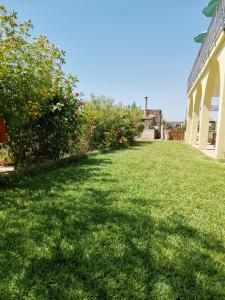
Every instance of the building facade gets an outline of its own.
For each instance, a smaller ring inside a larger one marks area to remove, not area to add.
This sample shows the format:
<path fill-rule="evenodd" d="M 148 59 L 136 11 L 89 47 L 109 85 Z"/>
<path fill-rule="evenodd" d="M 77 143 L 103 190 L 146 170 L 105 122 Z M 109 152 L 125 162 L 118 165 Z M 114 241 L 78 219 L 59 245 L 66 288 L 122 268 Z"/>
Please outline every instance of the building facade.
<path fill-rule="evenodd" d="M 225 159 L 225 0 L 216 1 L 210 1 L 208 7 L 214 3 L 216 3 L 215 7 L 210 16 L 212 19 L 200 50 L 193 67 L 188 83 L 188 101 L 186 135 L 185 138 L 188 143 L 202 150 L 206 150 L 208 148 L 209 136 L 210 116 L 212 103 L 212 99 L 216 96 L 219 100 L 218 117 L 216 128 L 215 158 L 220 159 Z"/>
<path fill-rule="evenodd" d="M 142 120 L 145 124 L 145 129 L 143 134 L 144 136 L 148 136 L 148 135 L 152 137 L 151 139 L 160 139 L 161 137 L 161 133 L 162 117 L 162 111 L 157 109 L 148 109 L 148 99 L 149 98 L 145 97 L 145 108 L 143 112 L 143 116 Z"/>
<path fill-rule="evenodd" d="M 143 120 L 146 128 L 160 128 L 162 123 L 162 111 L 157 109 L 148 109 L 148 99 L 149 98 L 145 97 L 145 107 L 143 116 Z"/>

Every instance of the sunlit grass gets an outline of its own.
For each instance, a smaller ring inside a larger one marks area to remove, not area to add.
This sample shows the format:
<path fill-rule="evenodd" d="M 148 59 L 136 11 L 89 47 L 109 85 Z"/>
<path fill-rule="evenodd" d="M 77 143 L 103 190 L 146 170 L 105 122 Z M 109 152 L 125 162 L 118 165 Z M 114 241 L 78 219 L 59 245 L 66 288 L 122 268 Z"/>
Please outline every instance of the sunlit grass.
<path fill-rule="evenodd" d="M 225 167 L 221 164 L 213 162 L 186 145 L 178 142 L 155 142 L 153 143 L 141 143 L 134 147 L 109 153 L 96 155 L 76 163 L 55 168 L 31 177 L 27 176 L 19 182 L 0 190 L 0 299 L 225 299 Z"/>

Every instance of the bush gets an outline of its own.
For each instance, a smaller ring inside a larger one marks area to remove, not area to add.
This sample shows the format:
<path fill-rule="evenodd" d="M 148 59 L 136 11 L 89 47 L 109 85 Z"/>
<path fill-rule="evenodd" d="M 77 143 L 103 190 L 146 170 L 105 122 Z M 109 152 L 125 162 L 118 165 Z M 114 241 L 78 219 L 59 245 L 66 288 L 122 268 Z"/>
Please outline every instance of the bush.
<path fill-rule="evenodd" d="M 31 157 L 35 158 L 44 157 L 55 159 L 62 156 L 64 153 L 69 151 L 69 140 L 74 137 L 72 136 L 76 131 L 77 117 L 76 112 L 78 109 L 77 100 L 73 93 L 73 88 L 77 80 L 70 76 L 66 76 L 62 71 L 62 65 L 64 62 L 64 52 L 60 50 L 49 42 L 47 38 L 43 36 L 33 39 L 29 38 L 29 32 L 32 26 L 30 22 L 26 22 L 22 24 L 18 23 L 16 13 L 8 13 L 4 6 L 0 6 L 0 24 L 1 28 L 0 41 L 2 51 L 0 51 L 0 111 L 5 122 L 7 130 L 9 151 L 16 165 L 26 162 Z"/>
<path fill-rule="evenodd" d="M 26 143 L 26 151 L 30 156 L 30 160 L 43 160 L 47 159 L 54 160 L 61 158 L 70 153 L 74 148 L 73 144 L 78 134 L 79 123 L 80 121 L 78 109 L 79 105 L 79 101 L 74 97 L 68 98 L 59 94 L 54 96 L 54 98 L 48 101 L 48 105 L 41 110 L 41 117 L 35 120 L 30 120 L 26 127 L 27 127 L 26 131 L 29 138 Z"/>
<path fill-rule="evenodd" d="M 105 97 L 98 97 L 92 96 L 90 100 L 85 103 L 82 113 L 84 124 L 86 131 L 92 132 L 92 136 L 90 139 L 90 149 L 107 149 L 116 147 L 122 144 L 131 144 L 136 136 L 137 136 L 143 131 L 144 125 L 142 121 L 142 113 L 140 109 L 135 105 L 130 106 L 126 107 L 119 104 L 114 104 L 113 100 Z"/>

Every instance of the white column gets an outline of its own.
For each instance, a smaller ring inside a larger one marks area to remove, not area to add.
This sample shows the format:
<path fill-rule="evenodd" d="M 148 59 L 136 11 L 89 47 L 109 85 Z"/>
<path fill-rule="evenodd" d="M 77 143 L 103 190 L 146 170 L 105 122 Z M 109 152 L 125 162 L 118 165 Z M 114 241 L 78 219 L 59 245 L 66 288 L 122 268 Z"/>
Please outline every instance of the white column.
<path fill-rule="evenodd" d="M 197 143 L 198 128 L 199 118 L 200 104 L 202 91 L 201 93 L 201 85 L 199 85 L 196 92 L 194 93 L 194 97 L 193 110 L 192 119 L 191 134 L 190 141 L 192 145 L 196 145 Z"/>
<path fill-rule="evenodd" d="M 190 143 L 191 134 L 192 122 L 193 106 L 193 97 L 192 95 L 189 97 L 188 108 L 186 120 L 187 124 L 186 123 L 186 128 L 185 141 L 188 143 Z"/>
<path fill-rule="evenodd" d="M 203 101 L 203 106 L 202 108 L 200 124 L 199 139 L 199 149 L 207 149 L 208 147 L 208 146 L 209 126 L 211 106 L 211 97 L 209 101 L 209 99 L 205 99 L 204 103 Z"/>
<path fill-rule="evenodd" d="M 197 143 L 198 127 L 198 120 L 199 122 L 198 114 L 194 111 L 193 113 L 192 126 L 191 138 L 190 140 L 192 145 L 196 145 Z"/>
<path fill-rule="evenodd" d="M 209 77 L 209 73 L 207 73 L 207 74 L 202 81 L 202 108 L 200 118 L 199 140 L 199 149 L 207 149 L 208 147 L 208 139 L 209 123 L 210 119 L 211 103 L 212 96 L 211 83 L 210 86 L 208 81 Z"/>
<path fill-rule="evenodd" d="M 224 49 L 220 59 L 219 61 L 220 67 L 220 85 L 219 106 L 218 119 L 217 126 L 216 145 L 216 158 L 219 159 L 224 159 L 225 157 L 225 49 Z"/>

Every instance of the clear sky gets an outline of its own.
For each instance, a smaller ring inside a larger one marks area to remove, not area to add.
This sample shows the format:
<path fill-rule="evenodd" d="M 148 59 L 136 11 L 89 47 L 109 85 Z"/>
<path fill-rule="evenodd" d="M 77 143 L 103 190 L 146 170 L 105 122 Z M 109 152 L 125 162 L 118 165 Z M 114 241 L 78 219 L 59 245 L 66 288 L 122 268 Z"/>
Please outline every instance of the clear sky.
<path fill-rule="evenodd" d="M 42 34 L 47 35 L 50 41 L 66 51 L 66 62 L 65 71 L 77 75 L 80 81 L 78 88 L 88 97 L 92 92 L 96 95 L 105 95 L 127 104 L 134 101 L 139 105 L 143 106 L 144 96 L 150 96 L 150 108 L 162 109 L 167 120 L 184 121 L 187 103 L 186 90 L 188 77 L 199 49 L 199 45 L 193 42 L 193 37 L 208 28 L 209 21 L 201 12 L 208 0 L 89 0 L 4 0 L 0 2 L 5 4 L 9 10 L 16 10 L 20 20 L 31 19 L 34 25 L 33 35 Z"/>

